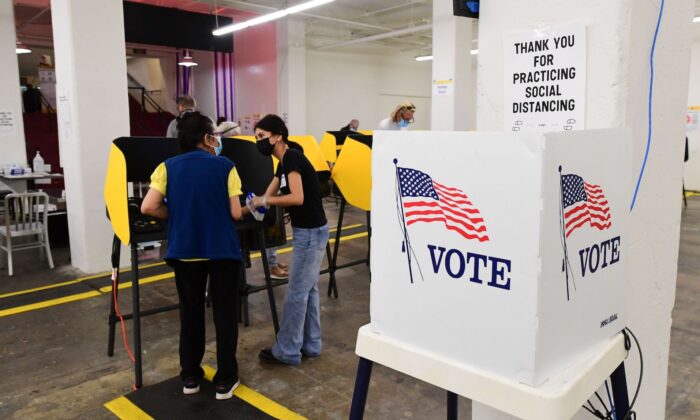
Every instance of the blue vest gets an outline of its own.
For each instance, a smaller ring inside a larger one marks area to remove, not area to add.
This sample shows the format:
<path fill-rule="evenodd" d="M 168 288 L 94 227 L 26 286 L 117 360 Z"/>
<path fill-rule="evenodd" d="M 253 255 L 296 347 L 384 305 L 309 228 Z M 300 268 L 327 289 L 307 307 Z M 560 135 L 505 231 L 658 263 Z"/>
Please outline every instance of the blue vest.
<path fill-rule="evenodd" d="M 200 258 L 216 260 L 226 259 L 241 260 L 240 243 L 231 213 L 228 192 L 228 175 L 235 164 L 225 157 L 217 157 L 198 149 L 166 160 L 167 181 L 166 192 L 168 215 L 168 249 L 165 259 L 191 259 Z"/>

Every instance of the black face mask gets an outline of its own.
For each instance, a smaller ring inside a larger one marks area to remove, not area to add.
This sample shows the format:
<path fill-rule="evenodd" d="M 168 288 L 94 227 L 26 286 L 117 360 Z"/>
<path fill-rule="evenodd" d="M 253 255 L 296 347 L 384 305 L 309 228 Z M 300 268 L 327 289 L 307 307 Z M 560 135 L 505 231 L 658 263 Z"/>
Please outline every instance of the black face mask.
<path fill-rule="evenodd" d="M 267 138 L 261 139 L 256 141 L 256 145 L 259 152 L 265 156 L 271 156 L 273 152 L 274 148 L 274 145 L 270 144 L 269 139 L 271 138 Z"/>

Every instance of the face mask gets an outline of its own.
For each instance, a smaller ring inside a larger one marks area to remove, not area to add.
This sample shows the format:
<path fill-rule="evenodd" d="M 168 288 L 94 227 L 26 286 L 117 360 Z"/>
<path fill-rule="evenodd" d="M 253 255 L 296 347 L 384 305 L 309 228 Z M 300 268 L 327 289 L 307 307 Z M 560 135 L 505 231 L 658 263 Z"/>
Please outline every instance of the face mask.
<path fill-rule="evenodd" d="M 271 156 L 273 152 L 274 146 L 269 141 L 270 137 L 262 139 L 256 141 L 256 145 L 259 152 L 265 156 Z"/>
<path fill-rule="evenodd" d="M 218 143 L 218 144 L 219 145 L 214 147 L 215 155 L 218 156 L 221 154 L 223 147 L 221 136 L 214 136 Z"/>
<path fill-rule="evenodd" d="M 398 122 L 398 126 L 401 128 L 404 128 L 408 127 L 408 121 L 402 119 Z"/>

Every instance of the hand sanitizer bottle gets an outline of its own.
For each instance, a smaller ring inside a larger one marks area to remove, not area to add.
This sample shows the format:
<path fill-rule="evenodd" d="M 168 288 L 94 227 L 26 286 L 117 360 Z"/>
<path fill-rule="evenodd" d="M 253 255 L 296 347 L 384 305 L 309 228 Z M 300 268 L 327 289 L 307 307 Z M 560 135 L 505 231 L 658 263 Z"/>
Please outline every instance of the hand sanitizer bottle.
<path fill-rule="evenodd" d="M 41 156 L 39 150 L 37 149 L 36 155 L 33 160 L 33 172 L 35 173 L 44 172 L 44 160 Z"/>

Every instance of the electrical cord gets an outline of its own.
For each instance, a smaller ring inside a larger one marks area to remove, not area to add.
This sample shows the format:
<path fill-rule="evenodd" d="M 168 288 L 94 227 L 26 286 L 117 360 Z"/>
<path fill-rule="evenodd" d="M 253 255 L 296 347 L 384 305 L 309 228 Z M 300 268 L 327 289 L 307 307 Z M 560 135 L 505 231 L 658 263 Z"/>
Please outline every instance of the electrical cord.
<path fill-rule="evenodd" d="M 606 413 L 601 412 L 589 399 L 587 402 L 589 406 L 583 405 L 583 408 L 597 418 L 603 420 L 636 420 L 636 414 L 633 410 L 640 391 L 644 372 L 643 353 L 639 342 L 632 330 L 626 327 L 622 331 L 624 338 L 625 349 L 629 352 L 631 348 L 631 341 L 629 337 L 631 335 L 634 341 L 638 351 L 640 360 L 640 372 L 636 390 L 635 391 L 628 411 L 624 418 L 619 419 L 616 414 L 612 399 L 608 390 L 608 397 L 610 399 L 611 409 L 609 410 L 603 399 L 600 396 L 597 391 L 594 394 L 603 406 Z M 606 391 L 608 388 L 607 380 L 605 381 Z"/>
<path fill-rule="evenodd" d="M 646 149 L 642 165 L 635 189 L 630 208 L 631 212 L 634 208 L 647 163 L 652 139 L 652 106 L 654 77 L 654 58 L 656 43 L 663 14 L 665 0 L 661 0 L 661 3 L 653 39 L 650 56 L 650 76 L 648 102 L 648 132 Z"/>

